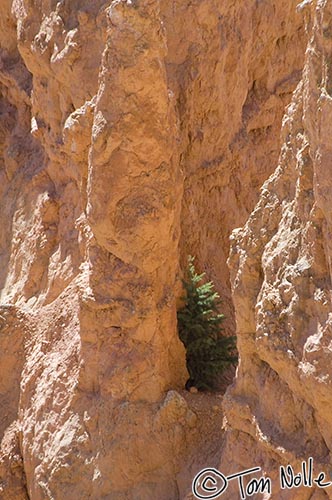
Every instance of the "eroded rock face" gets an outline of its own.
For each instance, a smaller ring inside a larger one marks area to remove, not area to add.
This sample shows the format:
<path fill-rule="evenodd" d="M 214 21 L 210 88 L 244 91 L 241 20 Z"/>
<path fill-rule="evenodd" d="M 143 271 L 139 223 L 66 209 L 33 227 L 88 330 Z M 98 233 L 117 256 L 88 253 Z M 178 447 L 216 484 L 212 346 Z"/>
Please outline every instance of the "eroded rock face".
<path fill-rule="evenodd" d="M 301 470 L 301 462 L 313 456 L 315 472 L 324 471 L 330 481 L 332 440 L 331 429 L 331 227 L 331 109 L 332 104 L 330 63 L 332 52 L 332 7 L 330 1 L 304 2 L 299 6 L 306 18 L 309 39 L 303 75 L 283 120 L 281 152 L 277 169 L 263 186 L 259 201 L 245 226 L 233 232 L 229 262 L 235 305 L 239 347 L 241 359 L 235 384 L 228 393 L 224 403 L 229 428 L 221 467 L 226 471 L 259 465 L 267 475 L 274 479 L 271 498 L 294 499 L 319 498 L 332 498 L 331 489 L 280 489 L 279 476 L 279 465 L 291 464 L 296 472 Z"/>
<path fill-rule="evenodd" d="M 148 494 L 159 498 L 176 497 L 175 464 L 184 442 L 187 424 L 184 409 L 175 426 L 173 412 L 169 418 L 164 402 L 162 429 L 158 423 L 158 410 L 168 389 L 182 387 L 186 379 L 184 351 L 176 332 L 175 282 L 178 266 L 182 180 L 175 146 L 176 130 L 174 105 L 167 87 L 165 64 L 166 43 L 160 20 L 158 2 L 112 2 L 82 2 L 75 8 L 68 3 L 30 2 L 26 0 L 8 5 L 8 27 L 3 28 L 2 121 L 3 131 L 2 200 L 6 218 L 1 234 L 3 332 L 1 337 L 2 395 L 2 402 L 8 409 L 0 419 L 3 439 L 1 498 L 58 498 L 68 496 L 79 498 L 147 498 Z M 8 470 L 9 456 L 18 454 L 22 453 L 14 474 Z M 21 491 L 17 483 L 18 471 L 21 478 Z"/>
<path fill-rule="evenodd" d="M 304 22 L 295 9 L 296 1 L 243 2 L 130 0 L 62 2 L 22 0 L 3 0 L 0 22 L 0 152 L 0 191 L 2 223 L 0 227 L 0 399 L 2 411 L 0 419 L 0 497 L 5 499 L 54 498 L 178 499 L 185 488 L 183 474 L 180 487 L 176 478 L 194 444 L 195 415 L 177 391 L 186 382 L 185 355 L 176 330 L 176 301 L 180 294 L 180 265 L 189 253 L 197 255 L 198 266 L 214 279 L 225 301 L 229 332 L 233 326 L 226 264 L 229 231 L 243 223 L 256 202 L 258 188 L 272 171 L 278 154 L 281 117 L 300 76 L 304 51 Z"/>
<path fill-rule="evenodd" d="M 301 76 L 306 42 L 303 18 L 296 10 L 297 0 L 260 1 L 252 0 L 234 2 L 214 0 L 186 2 L 164 0 L 161 8 L 168 35 L 167 69 L 170 87 L 177 99 L 177 108 L 180 125 L 180 163 L 185 176 L 181 223 L 181 264 L 185 267 L 188 254 L 196 256 L 197 268 L 207 273 L 207 277 L 213 280 L 224 302 L 223 311 L 226 316 L 225 331 L 232 334 L 235 330 L 234 315 L 230 289 L 228 268 L 226 263 L 229 252 L 229 236 L 232 230 L 244 224 L 258 200 L 259 189 L 275 168 L 279 157 L 281 121 L 284 111 Z"/>

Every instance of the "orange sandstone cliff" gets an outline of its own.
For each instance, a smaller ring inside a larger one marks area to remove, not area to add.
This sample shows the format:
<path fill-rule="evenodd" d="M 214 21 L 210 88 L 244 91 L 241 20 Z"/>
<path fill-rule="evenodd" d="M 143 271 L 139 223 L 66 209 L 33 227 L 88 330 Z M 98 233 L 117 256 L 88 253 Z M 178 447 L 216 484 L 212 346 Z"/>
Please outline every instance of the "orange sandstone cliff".
<path fill-rule="evenodd" d="M 330 1 L 265 0 L 126 0 L 92 1 L 1 0 L 0 31 L 0 217 L 0 499 L 52 499 L 177 500 L 187 495 L 196 458 L 203 466 L 211 455 L 201 448 L 204 430 L 193 405 L 181 392 L 187 377 L 184 349 L 177 336 L 176 305 L 181 293 L 180 276 L 188 254 L 196 255 L 198 267 L 213 279 L 223 299 L 227 334 L 237 331 L 240 360 L 236 381 L 224 398 L 225 438 L 213 443 L 220 468 L 233 472 L 236 467 L 260 464 L 271 476 L 280 463 L 298 463 L 309 454 L 323 471 L 328 462 L 330 449 L 329 372 L 330 265 L 329 188 L 331 79 L 331 31 L 332 7 Z M 291 498 L 325 498 L 327 493 L 298 490 Z"/>
<path fill-rule="evenodd" d="M 278 467 L 291 465 L 294 471 L 300 471 L 302 463 L 312 457 L 316 478 L 319 472 L 325 473 L 324 483 L 331 481 L 332 422 L 331 401 L 331 350 L 332 346 L 331 313 L 331 185 L 332 41 L 332 5 L 330 1 L 307 2 L 300 3 L 298 10 L 304 14 L 308 38 L 303 74 L 284 116 L 281 135 L 281 153 L 274 172 L 262 186 L 258 203 L 243 228 L 235 230 L 232 235 L 229 262 L 241 360 L 235 383 L 224 400 L 224 408 L 228 425 L 220 467 L 226 472 L 259 464 L 264 473 L 275 480 L 272 498 L 287 500 L 320 500 L 332 498 L 332 488 L 308 488 L 278 489 Z"/>

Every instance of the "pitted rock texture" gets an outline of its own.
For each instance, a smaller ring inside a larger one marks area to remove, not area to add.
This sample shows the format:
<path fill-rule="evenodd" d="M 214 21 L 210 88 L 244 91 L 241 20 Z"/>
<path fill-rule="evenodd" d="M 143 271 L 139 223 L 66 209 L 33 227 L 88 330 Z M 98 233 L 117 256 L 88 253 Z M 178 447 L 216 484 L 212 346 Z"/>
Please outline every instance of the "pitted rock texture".
<path fill-rule="evenodd" d="M 177 497 L 176 464 L 186 437 L 186 407 L 178 420 L 173 409 L 169 417 L 164 400 L 169 389 L 182 388 L 187 376 L 183 347 L 177 336 L 175 299 L 182 190 L 182 179 L 175 145 L 176 129 L 174 104 L 167 87 L 165 63 L 166 43 L 157 2 L 110 2 L 82 2 L 75 6 L 65 2 L 36 4 L 26 0 L 6 5 L 7 24 L 2 30 L 2 140 L 1 191 L 4 222 L 1 232 L 1 301 L 2 305 L 1 362 L 1 397 L 4 410 L 1 421 L 2 440 L 0 498 L 118 498 Z M 157 426 L 159 405 L 164 405 L 162 429 Z M 17 465 L 7 465 L 18 452 Z"/>
<path fill-rule="evenodd" d="M 236 315 L 240 361 L 236 382 L 223 401 L 228 427 L 224 452 L 220 466 L 225 472 L 259 465 L 266 474 L 274 479 L 272 495 L 266 498 L 294 500 L 332 498 L 332 489 L 304 488 L 280 490 L 279 465 L 291 464 L 296 472 L 301 471 L 301 463 L 313 457 L 315 474 L 324 471 L 328 482 L 331 478 L 331 452 L 332 448 L 331 417 L 331 225 L 331 128 L 332 94 L 330 64 L 332 53 L 332 2 L 302 2 L 299 8 L 305 16 L 309 41 L 303 75 L 283 120 L 281 152 L 277 169 L 263 186 L 259 201 L 245 226 L 233 232 L 229 262 Z M 229 490 L 224 498 L 233 498 L 234 491 Z"/>
<path fill-rule="evenodd" d="M 257 201 L 260 187 L 274 170 L 277 163 L 281 144 L 280 135 L 282 116 L 301 77 L 306 43 L 303 16 L 296 10 L 297 0 L 238 1 L 200 0 L 189 2 L 177 0 L 161 2 L 161 8 L 168 35 L 168 53 L 166 61 L 170 87 L 175 96 L 180 128 L 180 164 L 185 175 L 181 222 L 181 267 L 186 265 L 188 253 L 195 256 L 197 267 L 213 280 L 224 302 L 223 308 L 226 318 L 224 325 L 226 333 L 234 334 L 235 326 L 229 279 L 229 271 L 226 263 L 229 252 L 229 237 L 232 230 L 244 224 Z"/>
<path fill-rule="evenodd" d="M 2 0 L 0 22 L 0 191 L 2 221 L 0 227 L 0 440 L 0 498 L 8 499 L 93 498 L 147 500 L 178 499 L 187 489 L 194 466 L 193 450 L 197 444 L 197 462 L 202 466 L 200 424 L 186 400 L 177 392 L 186 381 L 185 354 L 176 332 L 176 304 L 181 294 L 180 269 L 189 253 L 197 256 L 197 265 L 215 282 L 224 299 L 229 331 L 234 330 L 226 261 L 229 231 L 243 223 L 257 200 L 258 188 L 274 169 L 280 144 L 279 133 L 282 115 L 302 72 L 304 48 L 304 17 L 296 11 L 296 1 L 242 1 L 96 0 L 62 1 Z"/>

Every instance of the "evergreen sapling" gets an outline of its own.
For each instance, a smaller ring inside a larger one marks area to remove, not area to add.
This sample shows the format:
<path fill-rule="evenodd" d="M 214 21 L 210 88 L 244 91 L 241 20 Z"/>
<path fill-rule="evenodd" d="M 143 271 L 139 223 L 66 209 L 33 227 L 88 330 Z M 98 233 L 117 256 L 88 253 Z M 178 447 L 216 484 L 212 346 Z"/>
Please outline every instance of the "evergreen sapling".
<path fill-rule="evenodd" d="M 190 256 L 188 260 L 187 276 L 183 282 L 186 292 L 183 307 L 177 312 L 179 336 L 186 349 L 186 357 L 187 367 L 190 377 L 186 385 L 196 386 L 200 390 L 210 390 L 215 388 L 217 376 L 232 364 L 236 363 L 237 359 L 236 352 L 236 336 L 227 337 L 221 336 L 222 323 L 226 317 L 218 311 L 221 303 L 219 294 L 215 290 L 212 282 L 203 283 L 204 274 L 197 274 L 194 265 L 194 258 Z"/>

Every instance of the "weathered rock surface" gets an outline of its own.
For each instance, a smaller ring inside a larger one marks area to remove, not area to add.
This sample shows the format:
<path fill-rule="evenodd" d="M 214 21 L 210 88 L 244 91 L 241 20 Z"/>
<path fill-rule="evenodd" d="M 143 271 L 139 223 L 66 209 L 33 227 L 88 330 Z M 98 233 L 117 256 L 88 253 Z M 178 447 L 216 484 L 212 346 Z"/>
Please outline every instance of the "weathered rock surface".
<path fill-rule="evenodd" d="M 181 222 L 181 263 L 185 266 L 188 253 L 196 256 L 197 267 L 213 280 L 224 301 L 225 330 L 233 335 L 235 327 L 229 280 L 229 271 L 226 263 L 229 252 L 229 235 L 233 229 L 244 224 L 258 200 L 259 189 L 275 168 L 279 156 L 281 122 L 285 107 L 290 101 L 292 93 L 301 77 L 305 48 L 305 34 L 303 18 L 296 10 L 297 1 L 284 0 L 248 1 L 228 1 L 210 0 L 187 2 L 177 1 L 161 3 L 168 35 L 167 67 L 170 87 L 177 98 L 177 108 L 180 125 L 180 163 L 185 175 Z"/>
<path fill-rule="evenodd" d="M 227 473 L 259 465 L 265 473 L 273 479 L 271 499 L 293 499 L 332 498 L 332 489 L 306 488 L 280 489 L 279 465 L 291 464 L 296 472 L 301 471 L 301 463 L 313 457 L 315 478 L 321 470 L 326 473 L 326 482 L 331 480 L 332 421 L 331 404 L 331 319 L 332 315 L 331 294 L 331 165 L 332 151 L 331 146 L 332 76 L 331 69 L 332 47 L 332 2 L 303 2 L 299 7 L 306 19 L 309 40 L 302 79 L 297 88 L 283 120 L 281 153 L 276 170 L 263 186 L 258 203 L 244 227 L 233 232 L 229 263 L 230 267 L 241 361 L 235 385 L 228 392 L 223 404 L 229 426 L 220 468 Z M 235 497 L 230 489 L 224 496 L 228 499 Z"/>
<path fill-rule="evenodd" d="M 190 474 L 194 470 L 192 450 L 202 445 L 195 414 L 178 391 L 186 381 L 185 355 L 176 333 L 176 302 L 180 293 L 180 268 L 189 253 L 197 256 L 198 267 L 214 280 L 224 299 L 229 331 L 235 330 L 226 263 L 231 229 L 244 223 L 257 200 L 259 187 L 276 166 L 280 145 L 279 133 L 284 109 L 301 76 L 304 52 L 304 23 L 294 0 L 220 2 L 216 0 L 180 1 L 159 0 L 65 1 L 2 0 L 0 22 L 0 191 L 1 209 L 0 244 L 0 403 L 0 499 L 92 498 L 97 499 L 171 500 L 179 498 L 186 489 L 186 461 L 190 454 Z M 250 307 L 255 302 L 246 290 Z M 317 145 L 325 138 L 315 134 Z"/>
<path fill-rule="evenodd" d="M 5 211 L 1 241 L 2 269 L 2 302 L 5 313 L 1 358 L 4 414 L 1 419 L 3 440 L 1 498 L 60 498 L 119 498 L 176 497 L 175 464 L 185 440 L 187 408 L 182 408 L 180 418 L 174 409 L 168 415 L 166 391 L 183 386 L 186 379 L 184 351 L 176 332 L 175 282 L 178 266 L 182 180 L 175 146 L 175 111 L 167 86 L 164 58 L 166 45 L 157 2 L 141 1 L 139 8 L 129 2 L 82 2 L 76 6 L 60 2 L 56 3 L 13 2 L 2 37 L 10 39 L 2 48 L 3 74 L 2 80 L 3 126 L 2 205 Z M 17 454 L 17 441 L 22 458 L 12 475 L 8 470 L 8 454 Z M 21 471 L 22 487 L 18 494 L 17 471 Z M 163 411 L 162 425 L 158 423 L 160 404 Z M 23 327 L 15 318 L 24 316 Z"/>

